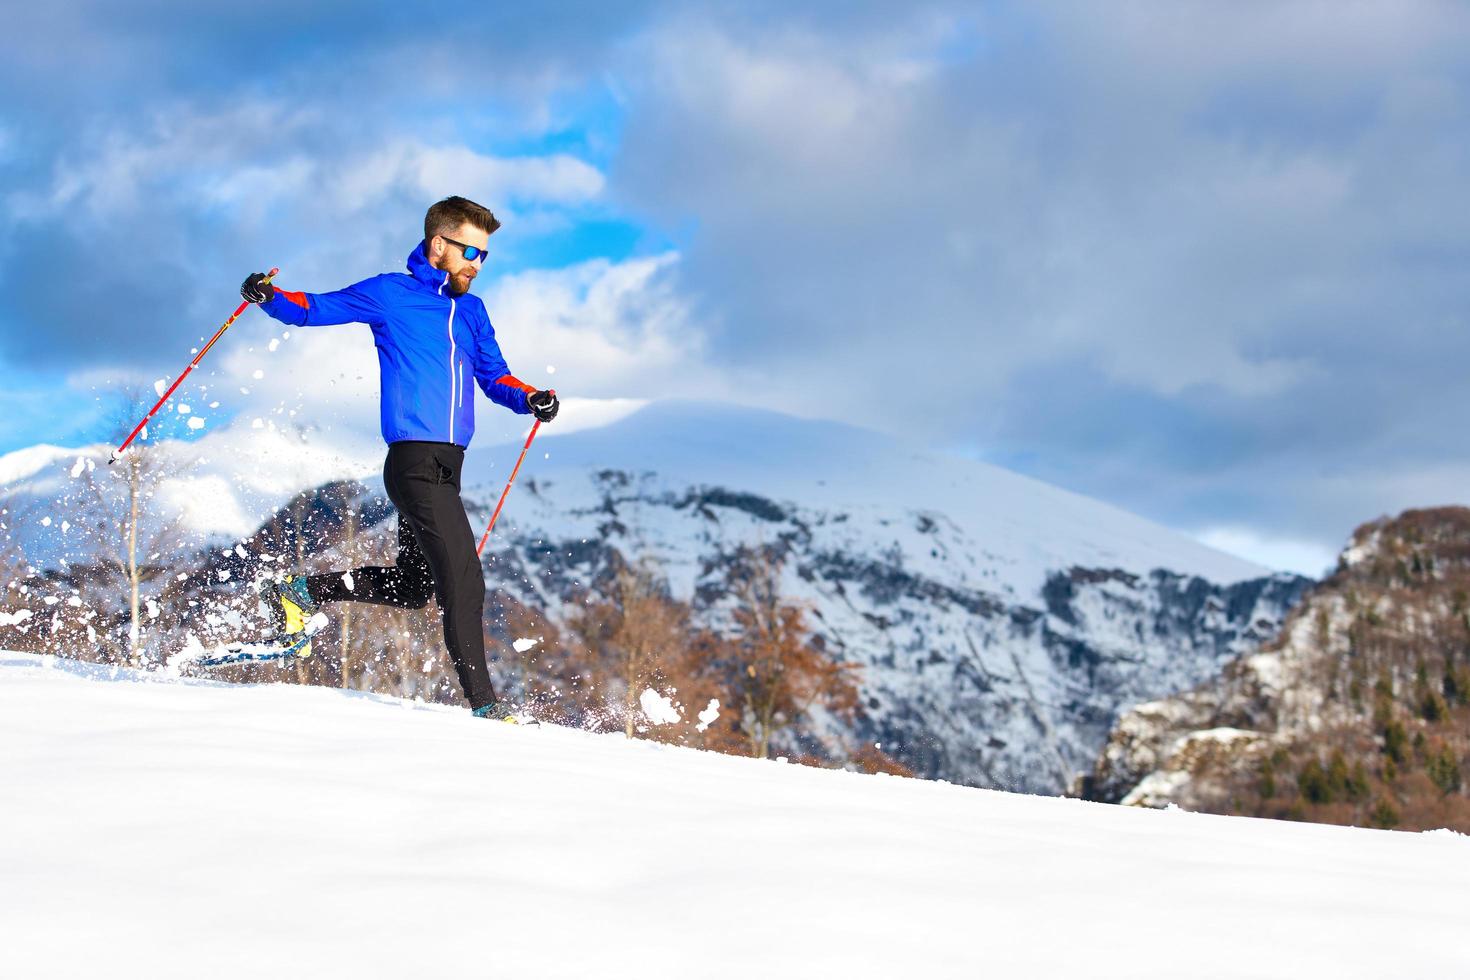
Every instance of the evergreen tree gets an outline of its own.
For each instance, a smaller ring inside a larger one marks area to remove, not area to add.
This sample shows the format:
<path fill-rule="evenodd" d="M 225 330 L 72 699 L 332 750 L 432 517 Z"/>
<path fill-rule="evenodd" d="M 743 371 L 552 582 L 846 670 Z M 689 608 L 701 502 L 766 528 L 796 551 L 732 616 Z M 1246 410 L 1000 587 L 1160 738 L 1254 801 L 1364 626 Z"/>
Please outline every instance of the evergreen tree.
<path fill-rule="evenodd" d="M 1308 803 L 1319 804 L 1331 802 L 1332 794 L 1328 775 L 1316 758 L 1311 758 L 1303 767 L 1297 778 L 1298 789 L 1303 799 Z"/>
<path fill-rule="evenodd" d="M 1390 829 L 1398 825 L 1400 818 L 1398 810 L 1387 800 L 1380 797 L 1373 808 L 1369 815 L 1370 825 L 1382 829 Z"/>
<path fill-rule="evenodd" d="M 1430 779 L 1440 790 L 1442 794 L 1447 795 L 1459 789 L 1462 782 L 1459 760 L 1449 745 L 1445 744 L 1436 752 L 1431 753 L 1426 764 L 1426 771 Z"/>

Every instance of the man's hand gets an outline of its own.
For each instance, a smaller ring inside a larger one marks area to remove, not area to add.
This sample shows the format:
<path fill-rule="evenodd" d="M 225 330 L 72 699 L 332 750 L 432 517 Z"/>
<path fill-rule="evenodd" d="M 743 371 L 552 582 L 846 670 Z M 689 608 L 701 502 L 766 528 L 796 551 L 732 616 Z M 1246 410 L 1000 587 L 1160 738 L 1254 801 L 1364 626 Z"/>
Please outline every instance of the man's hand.
<path fill-rule="evenodd" d="M 268 280 L 269 276 L 265 273 L 253 273 L 246 278 L 242 284 L 240 294 L 247 302 L 258 304 L 268 302 L 275 296 L 275 288 Z"/>
<path fill-rule="evenodd" d="M 539 390 L 527 395 L 527 404 L 535 418 L 541 422 L 551 422 L 557 416 L 559 409 L 559 401 L 555 393 L 549 390 Z"/>

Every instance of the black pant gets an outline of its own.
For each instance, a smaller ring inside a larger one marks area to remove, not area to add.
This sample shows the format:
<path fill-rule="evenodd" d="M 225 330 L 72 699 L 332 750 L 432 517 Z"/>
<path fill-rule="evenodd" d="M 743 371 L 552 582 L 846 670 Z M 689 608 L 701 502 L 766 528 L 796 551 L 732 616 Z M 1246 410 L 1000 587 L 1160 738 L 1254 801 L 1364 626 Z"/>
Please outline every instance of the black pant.
<path fill-rule="evenodd" d="M 464 449 L 448 443 L 405 441 L 390 444 L 383 475 L 385 490 L 398 511 L 398 554 L 395 566 L 352 569 L 350 589 L 342 571 L 309 576 L 306 585 L 317 602 L 359 601 L 408 608 L 423 608 L 432 593 L 437 599 L 442 612 L 445 643 L 472 709 L 497 701 L 486 664 L 483 631 L 484 581 L 472 531 L 459 494 Z"/>

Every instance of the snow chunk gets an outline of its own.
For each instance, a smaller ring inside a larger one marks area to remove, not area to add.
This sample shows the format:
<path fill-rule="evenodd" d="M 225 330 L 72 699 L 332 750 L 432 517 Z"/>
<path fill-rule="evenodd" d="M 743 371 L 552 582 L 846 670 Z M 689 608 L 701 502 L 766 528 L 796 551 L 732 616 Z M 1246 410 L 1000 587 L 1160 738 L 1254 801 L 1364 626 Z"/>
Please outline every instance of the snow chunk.
<path fill-rule="evenodd" d="M 195 430 L 202 429 L 206 424 L 204 419 L 198 416 L 191 416 L 188 421 L 188 428 Z"/>
<path fill-rule="evenodd" d="M 268 348 L 269 352 L 275 352 L 279 347 L 281 341 L 277 338 L 273 338 L 269 341 Z"/>
<path fill-rule="evenodd" d="M 23 608 L 11 613 L 0 612 L 0 626 L 13 626 L 33 617 L 31 609 Z"/>
<path fill-rule="evenodd" d="M 167 383 L 165 379 L 159 379 L 154 382 L 154 389 L 156 394 L 161 398 L 167 388 Z"/>
<path fill-rule="evenodd" d="M 217 572 L 219 581 L 224 582 L 229 580 L 231 576 L 231 572 L 227 569 L 222 569 Z"/>
<path fill-rule="evenodd" d="M 43 517 L 40 523 L 44 526 L 49 527 L 52 523 L 52 518 L 48 516 Z"/>
<path fill-rule="evenodd" d="M 719 715 L 720 702 L 716 699 L 711 699 L 705 709 L 700 712 L 697 716 L 699 722 L 696 726 L 696 731 L 703 732 L 718 719 Z"/>
<path fill-rule="evenodd" d="M 250 556 L 248 551 L 241 544 L 237 544 L 234 549 L 235 554 L 242 559 L 248 559 Z"/>
<path fill-rule="evenodd" d="M 150 598 L 145 601 L 147 612 L 150 619 L 157 619 L 161 611 L 160 607 L 156 600 Z"/>
<path fill-rule="evenodd" d="M 1448 828 L 1440 828 L 1421 832 L 1421 835 L 1440 837 L 1451 839 L 1470 840 L 1470 835 L 1464 834 Z"/>
<path fill-rule="evenodd" d="M 264 419 L 257 417 L 252 420 L 251 427 L 253 429 L 260 429 L 264 428 Z"/>
<path fill-rule="evenodd" d="M 639 702 L 644 714 L 651 723 L 657 725 L 676 723 L 681 720 L 681 716 L 671 699 L 650 688 L 644 690 L 640 696 Z"/>
<path fill-rule="evenodd" d="M 73 480 L 79 477 L 85 468 L 86 461 L 84 457 L 78 456 L 70 472 L 70 476 Z"/>
<path fill-rule="evenodd" d="M 536 639 L 524 638 L 518 638 L 512 641 L 512 645 L 516 652 L 523 653 L 533 648 L 540 642 L 541 638 Z"/>
<path fill-rule="evenodd" d="M 341 579 L 346 589 L 350 592 L 355 592 L 355 582 L 351 570 L 347 570 L 342 574 Z"/>
<path fill-rule="evenodd" d="M 190 414 L 192 410 L 191 406 L 187 403 L 181 403 L 176 406 L 176 411 L 180 414 Z"/>
<path fill-rule="evenodd" d="M 256 369 L 252 374 L 252 378 L 255 380 L 260 380 L 264 378 L 264 371 L 261 369 Z"/>

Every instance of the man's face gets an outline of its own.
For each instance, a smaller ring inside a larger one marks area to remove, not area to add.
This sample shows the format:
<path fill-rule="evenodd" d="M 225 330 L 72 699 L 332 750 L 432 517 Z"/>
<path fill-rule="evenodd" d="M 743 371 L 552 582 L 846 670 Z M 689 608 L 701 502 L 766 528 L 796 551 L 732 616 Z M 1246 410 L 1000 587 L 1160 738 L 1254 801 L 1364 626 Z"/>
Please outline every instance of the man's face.
<path fill-rule="evenodd" d="M 467 292 L 483 264 L 483 251 L 488 243 L 489 233 L 468 223 L 464 223 L 456 230 L 445 235 L 437 235 L 430 243 L 430 265 L 449 273 L 449 290 L 456 295 L 462 295 Z M 482 254 L 473 261 L 466 261 L 460 245 L 473 246 L 482 250 Z M 450 238 L 461 245 L 451 244 Z"/>

